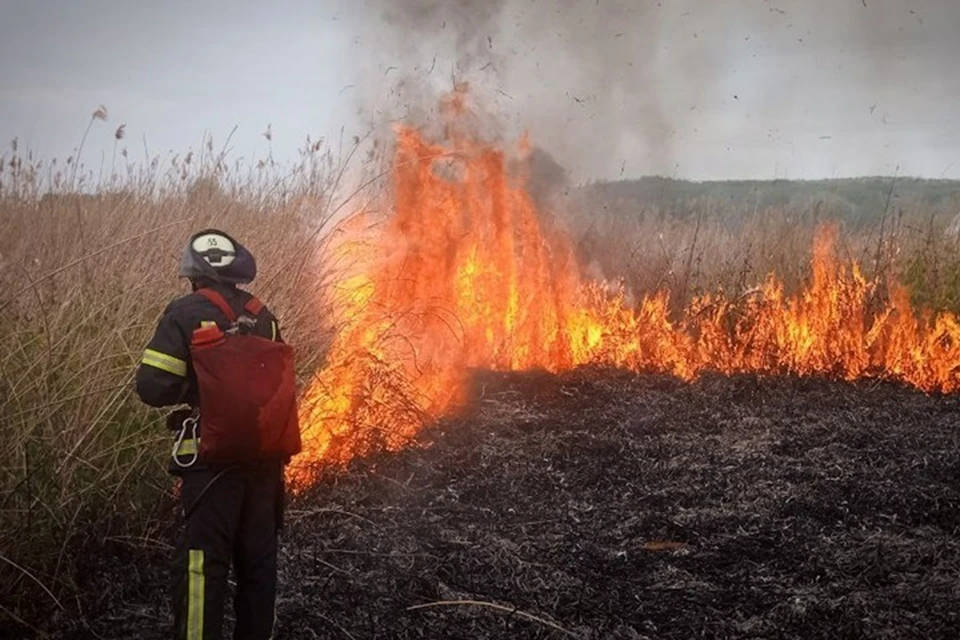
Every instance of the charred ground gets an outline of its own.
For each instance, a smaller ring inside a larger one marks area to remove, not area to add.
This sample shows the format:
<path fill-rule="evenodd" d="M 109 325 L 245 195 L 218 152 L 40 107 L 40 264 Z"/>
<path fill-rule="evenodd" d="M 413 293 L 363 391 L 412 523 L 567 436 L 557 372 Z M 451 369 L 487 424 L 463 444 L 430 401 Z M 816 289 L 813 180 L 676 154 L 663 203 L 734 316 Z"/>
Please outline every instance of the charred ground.
<path fill-rule="evenodd" d="M 463 416 L 445 420 L 424 434 L 423 446 L 355 463 L 346 473 L 332 475 L 290 505 L 282 553 L 278 638 L 802 638 L 952 638 L 960 636 L 960 537 L 960 398 L 929 396 L 891 384 L 849 384 L 807 379 L 706 378 L 692 385 L 662 377 L 582 370 L 556 377 L 543 374 L 481 374 L 475 380 L 475 400 Z M 82 602 L 89 627 L 63 620 L 57 637 L 165 637 L 166 552 L 139 550 L 90 567 L 88 601 Z"/>

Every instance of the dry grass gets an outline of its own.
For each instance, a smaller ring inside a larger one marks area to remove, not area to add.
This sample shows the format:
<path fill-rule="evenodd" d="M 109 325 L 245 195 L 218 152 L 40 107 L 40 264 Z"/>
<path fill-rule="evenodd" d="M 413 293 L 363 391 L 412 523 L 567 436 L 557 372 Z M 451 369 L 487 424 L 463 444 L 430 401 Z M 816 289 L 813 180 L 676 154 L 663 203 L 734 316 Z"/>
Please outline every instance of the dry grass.
<path fill-rule="evenodd" d="M 798 288 L 810 275 L 810 253 L 817 227 L 826 222 L 841 224 L 838 249 L 840 259 L 859 262 L 867 276 L 883 282 L 893 278 L 908 286 L 918 307 L 960 312 L 960 235 L 956 228 L 956 211 L 907 205 L 873 212 L 867 221 L 848 222 L 815 208 L 767 208 L 744 213 L 729 210 L 729 205 L 705 199 L 688 203 L 690 211 L 682 217 L 654 206 L 634 212 L 591 211 L 589 205 L 576 198 L 560 207 L 571 210 L 563 217 L 576 239 L 580 261 L 592 276 L 620 280 L 637 296 L 663 289 L 671 290 L 674 307 L 680 310 L 692 296 L 721 289 L 734 300 L 762 283 L 768 274 L 775 272 L 788 288 Z"/>
<path fill-rule="evenodd" d="M 0 241 L 0 345 L 0 438 L 4 442 L 0 463 L 0 589 L 3 612 L 12 617 L 35 596 L 48 602 L 74 590 L 76 553 L 88 538 L 108 536 L 147 545 L 169 521 L 161 512 L 171 489 L 166 472 L 167 441 L 162 414 L 140 404 L 131 383 L 141 353 L 166 303 L 188 291 L 175 275 L 182 246 L 192 232 L 207 225 L 222 228 L 242 241 L 256 254 L 262 272 L 251 287 L 279 316 L 285 335 L 298 348 L 298 366 L 305 377 L 320 365 L 331 335 L 323 305 L 327 274 L 319 256 L 344 170 L 321 145 L 309 143 L 292 173 L 265 162 L 248 172 L 229 166 L 208 141 L 203 154 L 150 162 L 98 180 L 82 166 L 68 179 L 51 166 L 22 156 L 15 147 L 0 161 L 0 213 L 5 225 Z"/>

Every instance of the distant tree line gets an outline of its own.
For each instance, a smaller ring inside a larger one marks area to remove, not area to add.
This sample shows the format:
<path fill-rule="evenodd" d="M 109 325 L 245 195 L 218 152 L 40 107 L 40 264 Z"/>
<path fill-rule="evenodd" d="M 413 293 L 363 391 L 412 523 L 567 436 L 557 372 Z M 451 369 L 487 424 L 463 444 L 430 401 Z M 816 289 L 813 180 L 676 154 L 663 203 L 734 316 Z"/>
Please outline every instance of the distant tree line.
<path fill-rule="evenodd" d="M 960 212 L 960 181 L 881 177 L 800 181 L 786 180 L 758 181 L 713 181 L 699 182 L 658 177 L 645 177 L 637 180 L 589 183 L 576 190 L 578 203 L 595 214 L 632 215 L 654 212 L 680 218 L 700 215 L 709 206 L 709 213 L 735 220 L 768 210 L 777 210 L 804 217 L 814 216 L 844 222 L 850 229 L 878 222 L 885 212 L 895 214 L 955 215 Z"/>

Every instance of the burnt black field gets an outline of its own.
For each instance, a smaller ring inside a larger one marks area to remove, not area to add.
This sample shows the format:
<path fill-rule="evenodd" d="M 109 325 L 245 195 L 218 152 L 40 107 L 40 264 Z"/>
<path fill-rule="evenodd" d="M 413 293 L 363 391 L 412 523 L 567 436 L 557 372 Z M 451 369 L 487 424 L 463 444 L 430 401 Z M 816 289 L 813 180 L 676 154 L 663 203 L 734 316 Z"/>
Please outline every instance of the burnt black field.
<path fill-rule="evenodd" d="M 841 383 L 815 379 L 710 376 L 690 385 L 670 378 L 581 369 L 568 374 L 481 374 L 475 381 L 474 401 L 464 414 L 429 428 L 417 446 L 353 463 L 347 471 L 329 475 L 289 505 L 282 553 L 278 638 L 484 639 L 489 638 L 671 639 L 712 638 L 960 638 L 960 397 L 929 396 L 888 382 Z M 78 579 L 86 593 L 65 612 L 40 623 L 54 638 L 167 638 L 167 550 L 157 545 L 110 544 L 91 555 L 89 566 Z"/>

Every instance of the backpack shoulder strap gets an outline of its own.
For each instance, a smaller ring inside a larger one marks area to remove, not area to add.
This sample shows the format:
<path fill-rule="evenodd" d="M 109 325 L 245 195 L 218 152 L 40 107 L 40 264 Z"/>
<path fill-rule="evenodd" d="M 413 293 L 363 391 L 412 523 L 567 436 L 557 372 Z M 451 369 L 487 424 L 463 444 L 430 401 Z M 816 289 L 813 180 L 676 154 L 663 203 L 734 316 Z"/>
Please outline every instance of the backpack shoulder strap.
<path fill-rule="evenodd" d="M 224 297 L 218 292 L 212 289 L 206 288 L 200 288 L 196 292 L 204 297 L 220 309 L 228 319 L 232 323 L 236 322 L 237 318 L 236 314 Z"/>
<path fill-rule="evenodd" d="M 244 306 L 244 309 L 254 317 L 258 316 L 265 306 L 258 298 L 252 296 L 247 302 Z"/>

